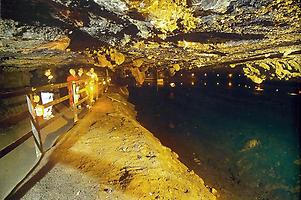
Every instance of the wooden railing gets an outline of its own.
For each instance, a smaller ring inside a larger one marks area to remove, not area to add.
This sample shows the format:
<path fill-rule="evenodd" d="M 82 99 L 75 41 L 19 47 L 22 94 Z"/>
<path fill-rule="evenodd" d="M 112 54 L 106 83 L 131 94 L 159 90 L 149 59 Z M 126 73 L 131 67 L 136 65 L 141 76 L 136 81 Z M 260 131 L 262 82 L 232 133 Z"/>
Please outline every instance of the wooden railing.
<path fill-rule="evenodd" d="M 67 83 L 51 84 L 35 88 L 27 89 L 23 92 L 17 91 L 18 95 L 11 93 L 6 97 L 8 98 L 12 96 L 21 96 L 25 94 L 28 108 L 28 113 L 30 121 L 31 126 L 31 130 L 20 137 L 0 150 L 0 159 L 5 156 L 24 143 L 30 138 L 33 137 L 35 146 L 36 157 L 39 159 L 37 164 L 38 164 L 47 150 L 43 147 L 43 143 L 41 139 L 41 130 L 51 124 L 56 120 L 61 117 L 67 112 L 72 111 L 73 115 L 73 120 L 75 124 L 78 120 L 78 116 L 79 112 L 78 107 L 85 102 L 88 108 L 91 108 L 92 104 L 92 100 L 97 99 L 100 92 L 95 90 L 98 89 L 104 90 L 103 81 L 95 82 L 93 86 L 88 80 L 81 80 L 77 81 L 74 81 L 71 83 Z M 52 92 L 57 94 L 64 89 L 66 93 L 66 91 L 69 91 L 67 95 L 62 96 L 56 95 L 57 98 L 50 102 L 43 104 L 38 105 L 43 108 L 47 108 L 53 106 L 60 104 L 68 100 L 72 97 L 73 102 L 67 104 L 70 107 L 63 112 L 58 112 L 51 118 L 46 120 L 37 115 L 36 109 L 38 104 L 34 100 L 35 95 L 41 96 L 41 92 Z M 94 88 L 95 94 L 90 91 L 91 87 L 95 87 Z M 72 87 L 71 94 L 70 89 L 68 90 L 68 84 Z M 18 183 L 19 185 L 25 178 Z M 25 177 L 28 176 L 29 172 L 28 173 Z"/>
<path fill-rule="evenodd" d="M 0 150 L 0 158 L 6 155 L 17 147 L 29 138 L 33 136 L 36 142 L 36 146 L 37 150 L 43 153 L 43 149 L 41 145 L 40 136 L 40 131 L 44 128 L 63 115 L 65 113 L 57 113 L 54 117 L 50 119 L 45 121 L 40 119 L 35 112 L 36 105 L 33 100 L 35 95 L 41 96 L 40 93 L 45 92 L 57 91 L 63 88 L 67 88 L 69 83 L 60 83 L 58 84 L 51 84 L 34 88 L 33 88 L 29 92 L 27 88 L 26 96 L 28 111 L 31 123 L 32 129 L 31 131 L 25 134 L 15 141 Z M 74 81 L 71 83 L 73 88 L 71 93 L 64 96 L 58 98 L 48 103 L 39 106 L 46 108 L 57 105 L 69 99 L 71 94 L 73 100 L 73 104 L 68 108 L 73 110 L 73 118 L 76 123 L 78 119 L 78 106 L 85 102 L 91 107 L 91 103 L 89 100 L 89 95 L 88 87 L 90 87 L 89 83 L 86 83 L 87 80 L 81 80 L 79 81 Z M 76 88 L 82 85 L 86 85 L 82 88 L 79 88 L 78 92 Z M 104 84 L 100 81 L 101 82 L 95 82 L 100 85 Z M 77 99 L 76 95 L 80 95 L 81 98 Z M 22 93 L 18 91 L 18 96 L 22 95 Z M 102 88 L 98 87 L 94 86 L 94 88 Z M 85 93 L 87 95 L 81 95 Z"/>

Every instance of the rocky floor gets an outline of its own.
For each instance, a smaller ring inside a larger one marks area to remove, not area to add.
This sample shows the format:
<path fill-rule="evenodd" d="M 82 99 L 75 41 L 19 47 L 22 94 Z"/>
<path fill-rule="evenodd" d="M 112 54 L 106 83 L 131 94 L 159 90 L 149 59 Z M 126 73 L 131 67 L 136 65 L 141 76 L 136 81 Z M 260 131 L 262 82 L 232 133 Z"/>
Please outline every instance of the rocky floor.
<path fill-rule="evenodd" d="M 127 102 L 119 95 L 114 92 L 99 100 L 93 108 L 92 112 L 88 113 L 76 126 L 64 135 L 55 147 L 46 156 L 38 170 L 34 174 L 30 181 L 21 188 L 15 196 L 15 198 L 30 199 L 194 199 L 216 199 L 218 192 L 211 188 L 210 190 L 205 185 L 204 181 L 178 160 L 178 156 L 168 148 L 163 146 L 151 133 L 140 125 L 135 119 L 136 114 L 133 106 Z"/>

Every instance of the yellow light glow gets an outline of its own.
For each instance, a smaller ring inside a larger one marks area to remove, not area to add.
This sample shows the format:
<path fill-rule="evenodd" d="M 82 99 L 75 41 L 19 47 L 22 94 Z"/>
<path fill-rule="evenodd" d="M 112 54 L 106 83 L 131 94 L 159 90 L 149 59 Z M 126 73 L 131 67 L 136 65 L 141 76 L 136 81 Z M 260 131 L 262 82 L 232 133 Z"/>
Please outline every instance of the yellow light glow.
<path fill-rule="evenodd" d="M 190 75 L 193 77 L 196 75 L 193 73 Z"/>
<path fill-rule="evenodd" d="M 244 85 L 245 88 L 247 88 L 247 85 Z"/>
<path fill-rule="evenodd" d="M 232 85 L 231 81 L 230 83 L 229 81 L 228 86 L 231 87 Z"/>
<path fill-rule="evenodd" d="M 183 85 L 182 81 L 180 84 L 181 85 Z"/>
<path fill-rule="evenodd" d="M 180 76 L 183 76 L 183 74 L 180 74 Z"/>
<path fill-rule="evenodd" d="M 191 85 L 195 85 L 194 81 L 193 83 L 192 81 Z"/>
<path fill-rule="evenodd" d="M 255 86 L 255 90 L 258 91 L 263 91 L 263 90 L 259 84 L 256 88 Z"/>
<path fill-rule="evenodd" d="M 106 85 L 106 81 L 103 81 L 103 85 Z"/>
<path fill-rule="evenodd" d="M 230 74 L 228 76 L 229 78 L 233 78 L 231 77 L 234 75 Z"/>
<path fill-rule="evenodd" d="M 173 83 L 170 83 L 171 88 L 172 87 L 175 87 L 176 85 L 176 84 L 172 82 Z"/>
<path fill-rule="evenodd" d="M 207 76 L 207 73 L 205 73 L 204 76 Z"/>

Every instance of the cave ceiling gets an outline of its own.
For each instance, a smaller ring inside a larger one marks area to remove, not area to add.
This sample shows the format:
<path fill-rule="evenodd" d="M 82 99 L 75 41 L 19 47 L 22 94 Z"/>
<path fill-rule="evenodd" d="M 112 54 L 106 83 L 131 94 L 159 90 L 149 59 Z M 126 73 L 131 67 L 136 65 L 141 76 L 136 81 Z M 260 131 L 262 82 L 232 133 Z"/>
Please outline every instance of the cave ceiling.
<path fill-rule="evenodd" d="M 255 83 L 260 83 L 268 79 L 287 80 L 299 80 L 301 75 L 300 42 L 301 36 L 300 32 L 301 16 L 300 2 L 291 0 L 21 0 L 3 0 L 1 5 L 0 38 L 0 65 L 2 70 L 28 70 L 40 67 L 50 67 L 80 65 L 100 67 L 107 67 L 113 70 L 117 69 L 138 68 L 141 74 L 151 67 L 170 70 L 172 75 L 181 69 L 194 70 L 202 70 L 218 68 L 224 68 L 228 70 L 240 70 Z"/>

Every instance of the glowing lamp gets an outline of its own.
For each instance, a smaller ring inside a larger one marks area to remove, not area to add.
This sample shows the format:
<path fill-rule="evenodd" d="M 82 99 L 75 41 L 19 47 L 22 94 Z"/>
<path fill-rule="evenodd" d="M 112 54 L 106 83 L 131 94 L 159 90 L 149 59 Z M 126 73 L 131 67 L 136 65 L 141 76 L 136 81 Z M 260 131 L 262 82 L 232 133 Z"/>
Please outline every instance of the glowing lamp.
<path fill-rule="evenodd" d="M 259 86 L 258 86 L 254 88 L 256 89 L 254 90 L 259 91 L 263 91 L 263 89 Z"/>
<path fill-rule="evenodd" d="M 173 89 L 176 85 L 176 84 L 172 82 L 171 84 L 170 82 L 170 85 Z"/>
<path fill-rule="evenodd" d="M 232 85 L 231 81 L 230 83 L 229 81 L 228 86 L 231 87 Z"/>

